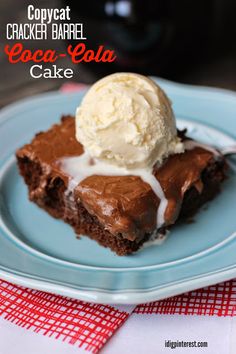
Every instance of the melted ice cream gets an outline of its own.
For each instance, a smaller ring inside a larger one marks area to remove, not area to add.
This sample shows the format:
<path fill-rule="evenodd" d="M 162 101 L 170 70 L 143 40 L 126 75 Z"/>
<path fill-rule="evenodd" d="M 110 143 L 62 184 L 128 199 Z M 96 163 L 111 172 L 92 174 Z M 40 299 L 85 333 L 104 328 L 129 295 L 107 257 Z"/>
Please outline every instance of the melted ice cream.
<path fill-rule="evenodd" d="M 167 205 L 167 200 L 160 184 L 153 174 L 151 169 L 145 169 L 141 168 L 135 169 L 127 169 L 124 167 L 120 167 L 106 163 L 102 161 L 96 160 L 92 160 L 89 154 L 85 152 L 81 155 L 77 157 L 71 157 L 65 158 L 61 160 L 61 169 L 69 176 L 70 176 L 68 188 L 71 191 L 83 180 L 88 177 L 93 175 L 108 176 L 129 176 L 127 175 L 139 176 L 142 180 L 150 185 L 153 191 L 156 195 L 160 201 L 160 203 L 157 212 L 157 229 L 164 225 L 164 218 L 165 212 Z"/>

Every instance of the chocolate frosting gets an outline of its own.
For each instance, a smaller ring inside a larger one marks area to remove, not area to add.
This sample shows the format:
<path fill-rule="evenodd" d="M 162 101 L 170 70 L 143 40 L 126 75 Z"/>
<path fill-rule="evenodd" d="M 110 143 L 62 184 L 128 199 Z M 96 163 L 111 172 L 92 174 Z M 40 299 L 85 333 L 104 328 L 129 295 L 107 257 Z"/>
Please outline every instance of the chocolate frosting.
<path fill-rule="evenodd" d="M 93 175 L 83 180 L 74 190 L 74 198 L 83 204 L 89 213 L 96 216 L 101 224 L 113 234 L 122 234 L 122 236 L 130 240 L 141 239 L 147 233 L 154 231 L 156 227 L 156 220 L 157 210 L 160 201 L 150 186 L 139 177 L 135 176 L 101 176 Z M 201 147 L 196 147 L 191 150 L 188 150 L 183 153 L 170 156 L 160 167 L 154 169 L 153 173 L 158 180 L 166 196 L 168 203 L 165 213 L 165 225 L 169 225 L 174 223 L 179 214 L 184 195 L 188 189 L 194 186 L 200 194 L 202 189 L 201 176 L 202 172 L 214 157 L 213 153 Z M 26 145 L 17 151 L 17 156 L 21 158 L 26 157 L 33 161 L 39 162 L 43 168 L 42 176 L 38 190 L 42 189 L 46 178 L 50 176 L 60 177 L 67 186 L 70 177 L 61 169 L 59 161 L 65 157 L 80 156 L 83 152 L 83 146 L 75 139 L 75 130 L 74 117 L 70 116 L 62 117 L 61 124 L 55 125 L 48 131 L 36 135 L 31 144 Z"/>

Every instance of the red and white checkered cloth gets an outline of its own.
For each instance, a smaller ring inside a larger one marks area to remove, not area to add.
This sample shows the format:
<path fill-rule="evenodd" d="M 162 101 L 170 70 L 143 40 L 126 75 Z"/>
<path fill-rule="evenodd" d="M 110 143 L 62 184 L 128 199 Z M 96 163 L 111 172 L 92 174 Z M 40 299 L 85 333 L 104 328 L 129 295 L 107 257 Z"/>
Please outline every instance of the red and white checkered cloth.
<path fill-rule="evenodd" d="M 96 353 L 100 352 L 112 354 L 141 353 L 145 352 L 151 354 L 165 352 L 163 340 L 189 340 L 208 339 L 211 345 L 209 353 L 229 353 L 232 346 L 228 337 L 233 333 L 233 325 L 229 320 L 236 316 L 236 280 L 228 281 L 224 283 L 208 287 L 164 300 L 136 306 L 114 306 L 93 304 L 43 292 L 25 288 L 10 283 L 0 279 L 0 354 L 27 353 L 50 353 L 54 350 L 58 353 Z M 71 91 L 83 88 L 83 85 L 67 84 L 62 87 L 62 91 Z M 45 343 L 43 336 L 54 338 Z M 41 341 L 33 332 L 43 335 Z M 122 325 L 122 329 L 115 334 L 116 330 Z M 214 340 L 210 335 L 215 331 Z M 12 342 L 17 343 L 13 350 Z M 105 345 L 110 337 L 114 338 Z M 214 316 L 214 322 L 209 320 Z M 11 327 L 10 322 L 16 325 Z M 178 335 L 185 338 L 174 337 Z M 180 353 L 177 348 L 175 353 Z M 215 320 L 221 318 L 221 322 Z M 56 343 L 61 345 L 55 347 Z M 236 321 L 234 325 L 236 331 Z"/>
<path fill-rule="evenodd" d="M 105 345 L 108 340 L 124 322 L 128 319 L 130 315 L 156 315 L 160 314 L 171 315 L 183 315 L 236 316 L 236 280 L 229 281 L 218 285 L 208 287 L 164 300 L 136 306 L 114 306 L 93 304 L 43 292 L 25 288 L 0 280 L 0 316 L 13 323 L 28 330 L 36 332 L 40 334 L 60 340 L 77 347 L 78 351 L 96 353 Z"/>

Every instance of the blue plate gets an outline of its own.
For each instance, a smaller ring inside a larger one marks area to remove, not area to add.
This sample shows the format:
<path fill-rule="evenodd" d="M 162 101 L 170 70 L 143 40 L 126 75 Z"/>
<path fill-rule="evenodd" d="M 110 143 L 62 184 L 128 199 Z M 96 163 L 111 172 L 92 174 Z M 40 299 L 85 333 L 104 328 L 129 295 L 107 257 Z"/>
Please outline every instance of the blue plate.
<path fill-rule="evenodd" d="M 105 303 L 138 303 L 156 300 L 232 278 L 236 276 L 236 220 L 235 216 L 236 204 L 236 162 L 232 158 L 230 176 L 224 184 L 222 193 L 212 202 L 198 213 L 194 223 L 176 226 L 162 245 L 145 248 L 133 255 L 125 257 L 118 257 L 108 249 L 102 248 L 95 242 L 85 237 L 77 240 L 72 229 L 61 221 L 54 219 L 28 200 L 26 187 L 18 173 L 14 153 L 17 148 L 30 141 L 36 132 L 48 129 L 53 123 L 58 122 L 62 114 L 74 114 L 85 92 L 65 94 L 56 92 L 37 96 L 12 105 L 2 110 L 0 114 L 0 277 L 15 283 L 84 300 Z M 201 141 L 221 147 L 236 143 L 233 136 L 236 132 L 236 94 L 222 90 L 206 88 L 199 88 L 177 84 L 158 79 L 157 80 L 172 100 L 180 128 L 187 127 L 190 135 Z"/>

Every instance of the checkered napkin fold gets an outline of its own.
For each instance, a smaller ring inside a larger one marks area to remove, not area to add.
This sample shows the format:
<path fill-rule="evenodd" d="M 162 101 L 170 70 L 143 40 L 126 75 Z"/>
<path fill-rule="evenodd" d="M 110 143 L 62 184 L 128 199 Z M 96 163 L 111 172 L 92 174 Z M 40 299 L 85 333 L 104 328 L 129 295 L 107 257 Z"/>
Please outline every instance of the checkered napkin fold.
<path fill-rule="evenodd" d="M 113 306 L 98 304 L 93 304 L 43 292 L 25 288 L 0 280 L 0 316 L 9 321 L 28 330 L 33 331 L 58 340 L 64 341 L 77 347 L 79 353 L 98 353 L 108 340 L 124 322 L 128 320 L 130 316 L 148 314 L 154 316 L 159 314 L 174 315 L 197 315 L 236 316 L 236 280 L 229 281 L 224 283 L 194 291 L 164 300 L 136 306 Z"/>

